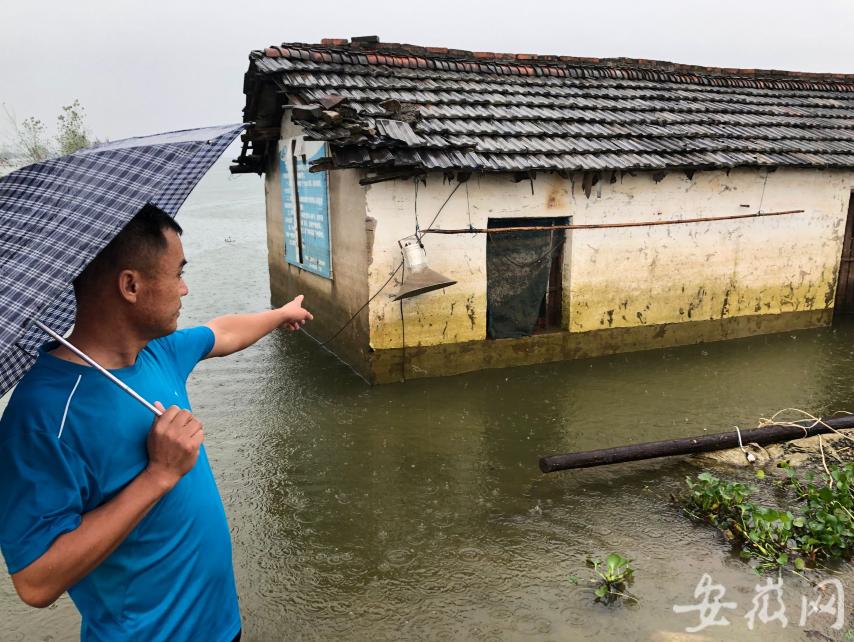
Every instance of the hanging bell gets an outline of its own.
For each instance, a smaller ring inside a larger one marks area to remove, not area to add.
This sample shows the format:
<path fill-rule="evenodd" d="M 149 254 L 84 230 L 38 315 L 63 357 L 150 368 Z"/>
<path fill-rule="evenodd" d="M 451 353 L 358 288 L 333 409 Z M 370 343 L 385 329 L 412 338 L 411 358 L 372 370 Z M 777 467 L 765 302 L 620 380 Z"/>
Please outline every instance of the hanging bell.
<path fill-rule="evenodd" d="M 456 283 L 456 281 L 448 278 L 431 269 L 427 266 L 425 250 L 416 236 L 409 236 L 399 242 L 404 258 L 404 274 L 402 282 L 393 300 L 397 301 L 447 287 Z"/>

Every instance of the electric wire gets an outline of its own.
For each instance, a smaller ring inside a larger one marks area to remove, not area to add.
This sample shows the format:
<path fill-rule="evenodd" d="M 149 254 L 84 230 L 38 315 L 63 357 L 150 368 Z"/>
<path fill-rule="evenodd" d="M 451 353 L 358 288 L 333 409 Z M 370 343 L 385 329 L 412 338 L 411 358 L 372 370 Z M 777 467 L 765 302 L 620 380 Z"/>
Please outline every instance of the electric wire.
<path fill-rule="evenodd" d="M 401 331 L 402 335 L 401 342 L 402 355 L 401 364 L 401 376 L 402 382 L 406 382 L 406 353 L 405 330 L 405 320 L 403 308 L 404 299 L 400 299 Z"/>
<path fill-rule="evenodd" d="M 471 230 L 475 229 L 472 223 L 471 217 L 470 202 L 469 196 L 468 181 L 465 182 L 466 200 L 466 205 L 469 228 Z"/>
<path fill-rule="evenodd" d="M 456 229 L 436 229 L 428 228 L 422 233 L 451 234 L 484 234 L 507 233 L 559 230 L 571 230 L 612 229 L 684 224 L 703 223 L 753 218 L 757 218 L 804 213 L 803 209 L 776 212 L 767 212 L 711 217 L 698 217 L 670 220 L 658 220 L 616 223 L 574 224 L 569 224 L 545 226 L 523 226 L 496 228 Z"/>
<path fill-rule="evenodd" d="M 418 215 L 418 210 L 417 206 L 418 198 L 418 177 L 415 177 L 414 182 L 414 208 L 415 228 L 415 232 L 416 238 L 419 238 L 420 230 Z"/>
<path fill-rule="evenodd" d="M 762 212 L 762 207 L 764 200 L 765 193 L 768 177 L 770 172 L 770 168 L 766 168 L 766 171 L 763 183 L 762 191 L 760 199 L 759 206 L 757 212 L 761 214 Z"/>
<path fill-rule="evenodd" d="M 459 188 L 463 183 L 457 183 L 457 184 L 445 200 L 438 210 L 436 214 L 428 226 L 421 234 L 421 236 L 431 231 L 436 221 L 441 213 L 444 209 L 447 204 Z M 419 243 L 421 238 L 419 237 Z"/>
<path fill-rule="evenodd" d="M 384 289 L 392 280 L 403 266 L 403 261 L 401 260 L 386 282 L 344 323 L 331 337 L 322 342 L 317 341 L 321 347 L 325 347 L 329 343 L 340 335 L 350 324 Z"/>
<path fill-rule="evenodd" d="M 404 261 L 402 259 L 388 279 L 331 337 L 319 343 L 321 347 L 324 347 L 340 335 L 353 321 L 389 284 L 404 265 Z M 427 228 L 417 236 L 420 244 L 420 239 L 424 234 L 430 230 L 447 204 L 462 184 L 458 182 L 440 207 Z M 416 188 L 416 213 L 417 211 L 417 186 Z M 316 341 L 315 337 L 311 337 Z"/>
<path fill-rule="evenodd" d="M 304 328 L 300 328 L 300 331 L 307 336 L 313 341 L 322 349 L 327 352 L 337 360 L 352 371 L 352 372 L 364 382 L 369 385 L 371 382 L 351 364 L 346 361 L 339 355 L 327 347 L 322 343 L 313 335 Z"/>

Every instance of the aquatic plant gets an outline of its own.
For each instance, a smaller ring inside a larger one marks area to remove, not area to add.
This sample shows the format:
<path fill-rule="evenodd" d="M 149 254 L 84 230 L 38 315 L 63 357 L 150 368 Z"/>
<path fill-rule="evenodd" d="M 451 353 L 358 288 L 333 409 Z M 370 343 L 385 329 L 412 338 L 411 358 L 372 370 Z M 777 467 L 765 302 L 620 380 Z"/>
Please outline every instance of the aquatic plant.
<path fill-rule="evenodd" d="M 803 482 L 799 479 L 795 470 L 790 467 L 785 468 L 792 487 L 804 505 L 803 530 L 798 539 L 799 547 L 812 562 L 822 559 L 835 559 L 849 557 L 854 550 L 854 495 L 852 495 L 852 485 L 854 481 L 854 464 L 848 463 L 842 466 L 835 466 L 829 469 L 823 483 L 813 483 L 815 476 L 811 474 L 806 475 Z"/>
<path fill-rule="evenodd" d="M 748 500 L 756 489 L 745 484 L 721 480 L 708 473 L 698 474 L 696 480 L 686 479 L 689 492 L 682 502 L 685 512 L 693 517 L 713 524 L 738 548 L 741 556 L 752 561 L 759 571 L 790 564 L 798 571 L 825 561 L 849 558 L 854 552 L 854 463 L 831 467 L 821 476 L 808 472 L 802 481 L 793 468 L 784 463 L 779 466 L 784 469 L 786 477 L 782 487 L 793 491 L 794 505 L 791 509 L 764 506 Z"/>
<path fill-rule="evenodd" d="M 627 587 L 633 581 L 634 569 L 630 566 L 631 561 L 618 553 L 612 553 L 603 561 L 596 559 L 588 559 L 587 564 L 592 567 L 596 577 L 591 581 L 595 584 L 594 592 L 596 600 L 609 604 L 619 598 L 636 601 L 635 597 L 627 592 Z"/>
<path fill-rule="evenodd" d="M 732 532 L 735 540 L 741 542 L 741 549 L 740 553 L 743 558 L 757 560 L 759 569 L 786 565 L 791 555 L 797 552 L 795 530 L 803 525 L 803 519 L 795 516 L 790 512 L 748 503 L 739 506 L 741 519 L 732 523 Z"/>
<path fill-rule="evenodd" d="M 686 482 L 690 492 L 688 499 L 688 504 L 700 517 L 720 526 L 739 515 L 739 507 L 744 504 L 750 495 L 755 492 L 755 488 L 745 484 L 721 480 L 706 471 L 697 475 L 696 481 L 686 478 Z"/>

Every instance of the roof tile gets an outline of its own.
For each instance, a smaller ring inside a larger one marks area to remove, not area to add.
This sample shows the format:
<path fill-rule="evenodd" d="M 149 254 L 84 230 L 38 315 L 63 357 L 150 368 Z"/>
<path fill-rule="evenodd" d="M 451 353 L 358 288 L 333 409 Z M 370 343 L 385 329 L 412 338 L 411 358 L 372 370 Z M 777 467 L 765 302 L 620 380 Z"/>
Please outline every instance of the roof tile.
<path fill-rule="evenodd" d="M 479 169 L 488 171 L 641 169 L 675 167 L 732 167 L 737 165 L 823 167 L 854 167 L 854 76 L 689 66 L 641 59 L 606 59 L 467 51 L 386 43 L 349 43 L 342 39 L 325 39 L 319 46 L 289 43 L 252 53 L 249 75 L 268 76 L 274 83 L 249 83 L 247 87 L 273 88 L 310 105 L 331 94 L 343 97 L 340 116 L 328 113 L 318 122 L 300 121 L 309 137 L 329 141 L 336 167 L 409 167 L 427 169 Z M 253 101 L 246 111 L 247 120 L 258 120 Z M 394 114 L 381 105 L 396 105 Z M 258 128 L 276 126 L 275 120 Z"/>

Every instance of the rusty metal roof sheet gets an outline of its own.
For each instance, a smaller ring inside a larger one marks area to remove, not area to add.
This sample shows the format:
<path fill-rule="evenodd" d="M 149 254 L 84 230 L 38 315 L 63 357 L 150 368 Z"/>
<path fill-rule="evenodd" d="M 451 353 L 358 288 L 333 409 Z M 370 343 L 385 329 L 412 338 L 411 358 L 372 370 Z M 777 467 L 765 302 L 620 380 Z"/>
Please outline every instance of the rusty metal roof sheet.
<path fill-rule="evenodd" d="M 252 53 L 244 85 L 247 100 L 245 119 L 256 123 L 246 134 L 247 145 L 240 160 L 250 165 L 247 149 L 252 144 L 256 163 L 277 129 L 282 105 L 303 104 L 296 119 L 310 139 L 329 141 L 331 153 L 316 169 L 353 167 L 499 171 L 700 168 L 747 166 L 854 167 L 854 76 L 704 68 L 652 61 L 620 59 L 604 60 L 546 56 L 491 54 L 389 44 L 331 41 L 323 45 L 285 44 Z M 310 107 L 335 104 L 330 110 Z"/>

